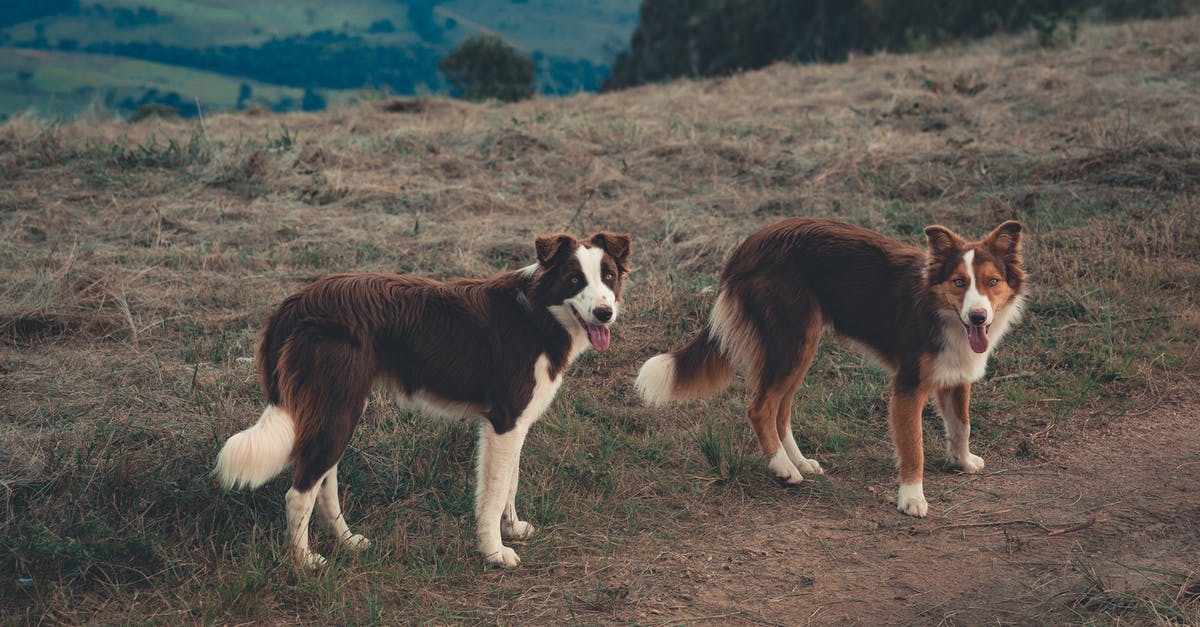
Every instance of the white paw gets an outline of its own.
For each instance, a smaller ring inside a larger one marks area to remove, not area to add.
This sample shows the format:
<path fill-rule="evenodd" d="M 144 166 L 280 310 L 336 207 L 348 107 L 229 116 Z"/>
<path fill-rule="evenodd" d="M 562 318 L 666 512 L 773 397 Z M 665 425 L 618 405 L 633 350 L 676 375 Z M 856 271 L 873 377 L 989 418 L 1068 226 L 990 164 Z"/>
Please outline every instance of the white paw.
<path fill-rule="evenodd" d="M 953 460 L 962 472 L 970 474 L 977 473 L 983 470 L 985 466 L 984 460 L 980 457 L 971 453 L 967 453 L 967 457 Z"/>
<path fill-rule="evenodd" d="M 359 534 L 353 534 L 342 538 L 341 542 L 343 546 L 356 552 L 364 550 L 370 546 L 370 540 Z"/>
<path fill-rule="evenodd" d="M 299 566 L 308 570 L 318 570 L 325 567 L 327 563 L 325 558 L 318 554 L 308 550 L 294 552 L 295 559 Z"/>
<path fill-rule="evenodd" d="M 823 475 L 825 472 L 821 465 L 814 459 L 804 459 L 802 464 L 797 464 L 797 466 L 801 472 L 817 475 Z"/>
<path fill-rule="evenodd" d="M 797 484 L 803 482 L 803 477 L 800 472 L 789 458 L 782 448 L 768 460 L 768 468 L 780 479 L 788 484 Z"/>
<path fill-rule="evenodd" d="M 923 494 L 923 487 L 921 483 L 913 484 L 901 484 L 898 494 L 897 505 L 898 510 L 907 515 L 918 517 L 925 517 L 928 512 L 928 504 Z"/>
<path fill-rule="evenodd" d="M 513 568 L 520 564 L 521 560 L 515 551 L 509 547 L 501 546 L 498 550 L 490 552 L 485 552 L 485 560 L 490 564 L 507 568 Z"/>
<path fill-rule="evenodd" d="M 536 532 L 536 527 L 532 524 L 528 522 L 519 520 L 511 523 L 505 521 L 502 525 L 502 529 L 505 537 L 516 539 L 524 539 L 529 537 Z"/>

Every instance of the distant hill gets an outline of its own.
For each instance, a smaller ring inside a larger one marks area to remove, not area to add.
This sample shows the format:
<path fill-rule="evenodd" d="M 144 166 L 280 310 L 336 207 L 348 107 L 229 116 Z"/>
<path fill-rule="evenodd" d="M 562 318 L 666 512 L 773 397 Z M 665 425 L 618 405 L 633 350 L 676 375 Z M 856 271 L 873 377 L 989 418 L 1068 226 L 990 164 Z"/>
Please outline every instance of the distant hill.
<path fill-rule="evenodd" d="M 161 102 L 194 114 L 196 107 L 221 109 L 263 106 L 276 110 L 315 108 L 351 98 L 358 90 L 380 90 L 398 94 L 446 93 L 446 85 L 436 63 L 465 37 L 482 31 L 497 33 L 537 62 L 540 91 L 551 95 L 597 90 L 637 24 L 639 0 L 446 0 L 349 0 L 332 4 L 313 0 L 246 0 L 235 4 L 218 0 L 7 0 L 0 8 L 0 117 L 32 108 L 51 115 L 73 115 L 94 104 L 127 113 L 148 102 Z"/>

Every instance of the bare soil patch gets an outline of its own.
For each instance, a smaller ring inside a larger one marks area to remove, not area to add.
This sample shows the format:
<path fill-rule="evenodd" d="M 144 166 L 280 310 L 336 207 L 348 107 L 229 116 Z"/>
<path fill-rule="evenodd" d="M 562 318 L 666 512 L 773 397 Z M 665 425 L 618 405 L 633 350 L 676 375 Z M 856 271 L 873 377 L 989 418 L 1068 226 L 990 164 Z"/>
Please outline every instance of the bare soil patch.
<path fill-rule="evenodd" d="M 1034 461 L 1011 456 L 988 459 L 989 468 L 979 476 L 932 472 L 925 475 L 932 512 L 922 521 L 897 516 L 890 484 L 857 485 L 833 472 L 827 479 L 837 491 L 860 492 L 858 499 L 808 498 L 749 505 L 739 512 L 714 512 L 714 523 L 683 531 L 673 540 L 649 539 L 606 585 L 612 590 L 637 589 L 640 602 L 633 611 L 616 611 L 612 617 L 637 622 L 670 622 L 700 619 L 734 623 L 822 624 L 841 623 L 1017 624 L 1070 622 L 1103 616 L 1113 619 L 1191 623 L 1200 621 L 1200 496 L 1200 406 L 1192 399 L 1148 412 L 1144 419 L 1106 427 L 1054 448 L 1044 459 Z M 1173 604 L 1183 612 L 1171 613 L 1155 605 Z"/>

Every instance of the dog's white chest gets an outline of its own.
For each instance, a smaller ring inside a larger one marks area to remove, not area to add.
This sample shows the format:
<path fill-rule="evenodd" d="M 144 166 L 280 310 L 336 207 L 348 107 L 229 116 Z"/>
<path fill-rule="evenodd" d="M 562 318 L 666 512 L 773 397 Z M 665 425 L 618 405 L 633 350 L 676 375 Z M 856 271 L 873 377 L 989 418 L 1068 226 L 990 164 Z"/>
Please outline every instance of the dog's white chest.
<path fill-rule="evenodd" d="M 959 333 L 964 336 L 960 338 L 947 337 L 947 347 L 935 358 L 931 380 L 937 387 L 949 387 L 977 381 L 985 375 L 990 348 L 983 353 L 976 353 L 971 349 L 963 333 Z M 952 336 L 954 331 L 949 331 L 947 335 Z"/>

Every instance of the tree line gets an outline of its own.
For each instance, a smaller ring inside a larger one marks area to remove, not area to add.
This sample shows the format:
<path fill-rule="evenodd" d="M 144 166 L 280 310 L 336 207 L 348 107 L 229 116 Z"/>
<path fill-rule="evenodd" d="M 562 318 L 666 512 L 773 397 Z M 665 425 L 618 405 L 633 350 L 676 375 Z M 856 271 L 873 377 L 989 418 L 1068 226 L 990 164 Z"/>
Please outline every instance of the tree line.
<path fill-rule="evenodd" d="M 780 60 L 803 62 L 844 60 L 850 52 L 884 50 L 906 52 L 960 40 L 1031 28 L 1052 33 L 1059 21 L 1075 23 L 1082 18 L 1109 20 L 1173 16 L 1182 13 L 1184 0 L 686 0 L 642 0 L 640 23 L 632 38 L 629 50 L 618 55 L 604 88 L 615 89 L 687 76 L 710 76 L 758 68 Z"/>

